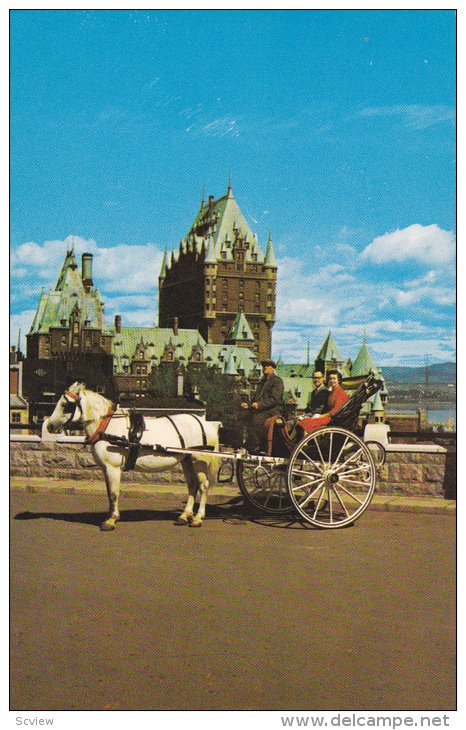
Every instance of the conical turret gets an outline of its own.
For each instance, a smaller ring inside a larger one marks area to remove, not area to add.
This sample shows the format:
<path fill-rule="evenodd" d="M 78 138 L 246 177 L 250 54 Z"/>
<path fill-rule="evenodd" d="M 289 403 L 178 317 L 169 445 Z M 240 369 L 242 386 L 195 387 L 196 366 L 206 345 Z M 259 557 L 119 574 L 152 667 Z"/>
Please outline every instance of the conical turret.
<path fill-rule="evenodd" d="M 224 374 L 229 375 L 238 375 L 238 373 L 233 353 L 234 352 L 230 351 L 227 362 L 226 363 Z"/>
<path fill-rule="evenodd" d="M 369 351 L 364 337 L 363 343 L 356 357 L 351 369 L 351 375 L 354 376 L 366 375 L 374 371 L 378 371 L 378 368 L 372 356 Z"/>
<path fill-rule="evenodd" d="M 215 243 L 213 237 L 209 234 L 206 238 L 206 252 L 204 262 L 206 264 L 217 264 L 217 259 L 215 249 Z"/>
<path fill-rule="evenodd" d="M 271 234 L 269 232 L 266 248 L 264 263 L 265 268 L 272 268 L 277 269 L 277 264 L 275 256 L 272 238 Z"/>

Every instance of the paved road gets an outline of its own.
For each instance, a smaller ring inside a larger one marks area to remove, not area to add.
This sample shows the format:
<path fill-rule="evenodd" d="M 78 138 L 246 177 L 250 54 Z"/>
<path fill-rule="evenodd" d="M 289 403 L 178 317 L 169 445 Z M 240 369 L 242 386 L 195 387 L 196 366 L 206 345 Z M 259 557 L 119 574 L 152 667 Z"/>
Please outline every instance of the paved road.
<path fill-rule="evenodd" d="M 370 512 L 351 528 L 320 532 L 298 523 L 248 520 L 237 505 L 212 505 L 204 528 L 196 530 L 172 525 L 180 499 L 171 496 L 125 498 L 123 520 L 114 533 L 100 533 L 98 526 L 105 498 L 93 496 L 11 493 L 12 667 L 11 710 L 115 709 L 180 710 L 453 710 L 455 706 L 455 612 L 454 517 L 440 515 Z"/>

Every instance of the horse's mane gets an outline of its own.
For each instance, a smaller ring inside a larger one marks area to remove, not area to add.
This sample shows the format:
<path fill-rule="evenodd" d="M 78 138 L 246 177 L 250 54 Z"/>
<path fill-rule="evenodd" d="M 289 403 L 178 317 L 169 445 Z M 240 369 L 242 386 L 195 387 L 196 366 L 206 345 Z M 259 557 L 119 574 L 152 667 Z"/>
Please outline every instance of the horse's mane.
<path fill-rule="evenodd" d="M 97 393 L 84 387 L 81 391 L 83 395 L 85 395 L 89 407 L 93 410 L 99 410 L 108 411 L 109 409 L 114 407 L 112 402 L 99 393 Z"/>

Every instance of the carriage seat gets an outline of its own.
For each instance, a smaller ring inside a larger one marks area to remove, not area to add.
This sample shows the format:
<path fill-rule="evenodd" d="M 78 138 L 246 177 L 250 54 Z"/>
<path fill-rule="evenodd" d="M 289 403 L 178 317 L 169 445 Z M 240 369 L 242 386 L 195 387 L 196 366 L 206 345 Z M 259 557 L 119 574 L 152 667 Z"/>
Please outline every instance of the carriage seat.
<path fill-rule="evenodd" d="M 358 419 L 362 405 L 382 387 L 383 381 L 370 374 L 366 379 L 354 392 L 347 401 L 332 417 L 328 426 L 340 427 L 353 432 L 357 430 Z M 286 423 L 279 415 L 266 420 L 268 455 L 285 456 L 289 455 L 306 434 L 297 421 Z"/>

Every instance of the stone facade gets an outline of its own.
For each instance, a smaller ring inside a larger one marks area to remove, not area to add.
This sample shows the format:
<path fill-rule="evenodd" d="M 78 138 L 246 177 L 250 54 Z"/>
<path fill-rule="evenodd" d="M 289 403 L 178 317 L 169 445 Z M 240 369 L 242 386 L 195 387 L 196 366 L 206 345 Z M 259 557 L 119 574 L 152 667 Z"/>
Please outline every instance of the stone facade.
<path fill-rule="evenodd" d="M 275 317 L 277 267 L 272 240 L 269 235 L 265 254 L 261 251 L 255 235 L 250 229 L 234 198 L 230 185 L 227 194 L 216 200 L 211 195 L 207 202 L 202 201 L 198 214 L 185 239 L 180 242 L 178 251 L 164 256 L 159 278 L 159 327 L 170 327 L 174 318 L 178 319 L 180 327 L 198 329 L 207 343 L 222 344 L 228 342 L 238 312 L 243 312 L 253 333 L 254 341 L 245 343 L 261 359 L 271 357 L 271 335 Z"/>

